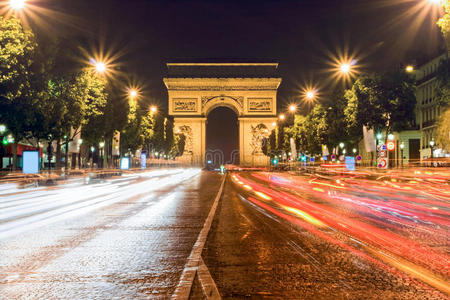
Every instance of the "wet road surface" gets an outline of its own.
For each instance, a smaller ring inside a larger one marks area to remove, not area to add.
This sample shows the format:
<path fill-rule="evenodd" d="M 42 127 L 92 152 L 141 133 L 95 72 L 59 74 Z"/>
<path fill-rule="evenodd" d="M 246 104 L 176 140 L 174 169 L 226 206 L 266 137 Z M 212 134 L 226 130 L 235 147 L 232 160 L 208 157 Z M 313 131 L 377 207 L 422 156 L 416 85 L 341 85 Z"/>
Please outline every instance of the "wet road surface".
<path fill-rule="evenodd" d="M 255 173 L 236 173 L 229 177 L 203 255 L 204 260 L 223 298 L 228 299 L 266 298 L 279 299 L 449 299 L 449 269 L 450 189 L 445 179 L 422 180 L 415 178 L 404 179 L 390 176 L 376 180 L 360 177 L 331 176 L 327 178 L 312 175 L 302 176 L 259 172 Z"/>
<path fill-rule="evenodd" d="M 0 185 L 0 299 L 169 299 L 179 283 L 190 254 L 214 202 L 218 204 L 202 254 L 203 262 L 223 299 L 449 299 L 449 271 L 450 188 L 447 174 L 392 174 L 375 177 L 364 174 L 292 175 L 285 173 L 245 172 L 228 174 L 222 196 L 215 201 L 223 176 L 195 169 L 169 169 L 130 174 L 106 180 L 75 180 L 53 187 L 18 188 L 11 184 Z M 205 299 L 197 278 L 191 290 L 191 299 Z"/>
<path fill-rule="evenodd" d="M 220 175 L 202 172 L 197 169 L 176 169 L 145 172 L 88 184 L 74 182 L 52 188 L 39 188 L 17 189 L 11 185 L 0 185 L 0 299 L 144 299 L 148 298 L 167 299 L 174 291 L 189 254 L 216 195 L 221 179 Z"/>

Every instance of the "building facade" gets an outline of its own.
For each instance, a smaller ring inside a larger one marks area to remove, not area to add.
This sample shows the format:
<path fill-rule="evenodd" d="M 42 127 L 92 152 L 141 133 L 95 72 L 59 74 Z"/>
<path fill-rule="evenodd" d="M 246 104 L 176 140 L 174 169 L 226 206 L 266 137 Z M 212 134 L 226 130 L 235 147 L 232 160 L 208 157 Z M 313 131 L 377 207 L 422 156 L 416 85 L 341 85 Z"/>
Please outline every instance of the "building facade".
<path fill-rule="evenodd" d="M 433 145 L 435 138 L 435 133 L 438 119 L 443 111 L 437 102 L 435 97 L 437 84 L 436 76 L 436 72 L 440 64 L 441 60 L 449 58 L 449 52 L 448 52 L 433 59 L 422 65 L 415 71 L 417 83 L 417 121 L 421 133 L 420 148 L 420 159 L 422 160 L 432 157 L 440 157 L 445 156 L 445 152 L 437 145 Z M 433 147 L 433 156 L 431 152 Z"/>
<path fill-rule="evenodd" d="M 173 116 L 175 131 L 184 134 L 186 138 L 185 151 L 181 159 L 188 163 L 199 165 L 205 165 L 206 157 L 220 154 L 220 149 L 210 154 L 206 148 L 206 130 L 208 114 L 218 107 L 227 107 L 236 113 L 239 121 L 239 151 L 238 155 L 239 161 L 231 162 L 246 166 L 266 166 L 269 160 L 262 152 L 262 144 L 264 139 L 268 137 L 276 121 L 277 107 L 277 91 L 282 79 L 276 76 L 278 63 L 167 63 L 168 75 L 163 79 L 168 91 L 169 115 Z"/>

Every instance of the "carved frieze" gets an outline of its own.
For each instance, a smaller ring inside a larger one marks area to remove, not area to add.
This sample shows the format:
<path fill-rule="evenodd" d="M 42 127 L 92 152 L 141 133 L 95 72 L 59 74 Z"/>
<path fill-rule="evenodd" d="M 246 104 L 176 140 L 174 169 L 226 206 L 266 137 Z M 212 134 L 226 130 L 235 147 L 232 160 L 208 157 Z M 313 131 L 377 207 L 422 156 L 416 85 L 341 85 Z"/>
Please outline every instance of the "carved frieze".
<path fill-rule="evenodd" d="M 267 127 L 263 124 L 259 124 L 255 126 L 251 125 L 251 133 L 252 139 L 250 145 L 252 149 L 252 153 L 255 154 L 262 153 L 262 149 L 264 142 L 267 142 L 267 138 L 269 137 L 269 131 Z"/>
<path fill-rule="evenodd" d="M 272 110 L 272 98 L 248 98 L 248 111 L 251 112 L 271 112 Z"/>
<path fill-rule="evenodd" d="M 275 84 L 263 86 L 229 86 L 225 87 L 221 86 L 185 86 L 170 84 L 167 85 L 168 89 L 172 91 L 251 91 L 270 91 L 277 90 L 279 84 Z"/>
<path fill-rule="evenodd" d="M 204 108 L 206 104 L 210 101 L 214 99 L 219 99 L 224 100 L 227 98 L 233 99 L 233 100 L 237 102 L 240 107 L 243 108 L 244 97 L 243 96 L 233 97 L 222 95 L 218 96 L 202 96 L 201 100 L 202 104 L 202 108 Z"/>
<path fill-rule="evenodd" d="M 197 112 L 197 99 L 195 98 L 174 98 L 173 101 L 173 111 L 176 112 Z"/>

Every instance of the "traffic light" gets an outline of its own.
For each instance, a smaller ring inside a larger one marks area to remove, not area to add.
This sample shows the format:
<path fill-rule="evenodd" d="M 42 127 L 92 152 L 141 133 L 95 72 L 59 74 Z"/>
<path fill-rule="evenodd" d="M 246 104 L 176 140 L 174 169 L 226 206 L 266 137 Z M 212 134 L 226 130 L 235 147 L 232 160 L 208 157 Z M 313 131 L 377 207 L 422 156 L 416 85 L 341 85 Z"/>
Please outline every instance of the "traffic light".
<path fill-rule="evenodd" d="M 272 162 L 274 166 L 275 164 L 275 167 L 278 163 L 278 159 L 276 158 L 274 158 Z"/>

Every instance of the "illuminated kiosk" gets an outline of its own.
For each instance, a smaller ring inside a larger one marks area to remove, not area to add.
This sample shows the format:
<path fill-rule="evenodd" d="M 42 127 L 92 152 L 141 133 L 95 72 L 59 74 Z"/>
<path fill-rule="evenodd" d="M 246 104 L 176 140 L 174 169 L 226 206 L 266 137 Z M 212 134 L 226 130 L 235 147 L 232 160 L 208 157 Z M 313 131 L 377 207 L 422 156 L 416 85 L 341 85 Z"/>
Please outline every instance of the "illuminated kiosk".
<path fill-rule="evenodd" d="M 206 153 L 206 130 L 208 114 L 217 107 L 227 107 L 231 109 L 237 114 L 239 122 L 239 163 L 243 166 L 266 166 L 269 158 L 263 154 L 261 149 L 264 138 L 268 138 L 276 120 L 277 90 L 282 80 L 277 75 L 278 63 L 167 63 L 168 73 L 164 81 L 168 90 L 169 106 L 169 114 L 174 117 L 175 132 L 183 133 L 186 138 L 185 150 L 181 158 L 182 161 L 196 165 L 204 165 L 207 156 L 215 155 L 215 153 Z"/>

